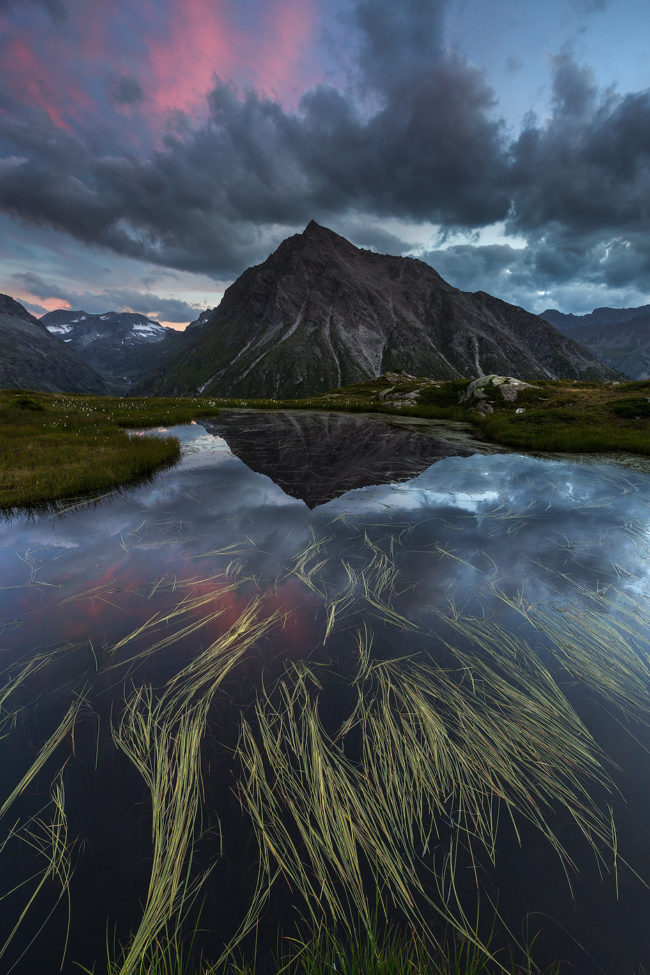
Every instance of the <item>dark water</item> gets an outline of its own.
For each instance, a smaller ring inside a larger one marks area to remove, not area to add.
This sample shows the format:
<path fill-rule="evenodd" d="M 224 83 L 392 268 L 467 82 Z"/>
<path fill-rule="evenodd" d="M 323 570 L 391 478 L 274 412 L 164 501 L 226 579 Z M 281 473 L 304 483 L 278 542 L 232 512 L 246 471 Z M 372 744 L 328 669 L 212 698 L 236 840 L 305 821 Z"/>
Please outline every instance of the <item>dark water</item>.
<path fill-rule="evenodd" d="M 11 794 L 72 706 L 76 717 L 0 819 L 0 950 L 35 890 L 34 900 L 0 960 L 1 971 L 56 971 L 66 950 L 64 970 L 74 971 L 73 961 L 101 966 L 107 934 L 123 944 L 139 925 L 152 868 L 151 797 L 141 772 L 116 740 L 126 701 L 144 686 L 159 700 L 177 674 L 213 645 L 249 611 L 256 620 L 275 617 L 274 626 L 260 630 L 219 686 L 201 745 L 202 834 L 196 845 L 191 877 L 213 868 L 201 892 L 206 952 L 215 959 L 246 913 L 257 875 L 258 844 L 240 792 L 245 779 L 236 752 L 243 721 L 253 722 L 258 695 L 305 662 L 320 676 L 319 708 L 324 728 L 333 734 L 351 708 L 359 632 L 366 632 L 373 660 L 435 661 L 449 668 L 450 652 L 476 654 L 477 664 L 491 653 L 480 640 L 498 631 L 498 641 L 530 646 L 589 733 L 610 777 L 609 787 L 586 781 L 585 792 L 616 821 L 616 874 L 607 848 L 600 865 L 561 803 L 549 801 L 547 817 L 574 862 L 567 872 L 538 829 L 515 817 L 518 837 L 505 815 L 494 860 L 482 852 L 474 863 L 460 857 L 459 896 L 470 905 L 480 890 L 485 920 L 494 904 L 516 938 L 527 921 L 542 962 L 565 957 L 576 972 L 632 973 L 649 960 L 650 774 L 647 717 L 650 477 L 612 464 L 541 460 L 514 454 L 479 454 L 456 432 L 435 439 L 426 425 L 389 428 L 366 418 L 263 414 L 221 417 L 207 425 L 225 441 L 197 425 L 178 429 L 187 447 L 182 465 L 97 506 L 81 504 L 35 518 L 15 517 L 0 525 L 0 734 L 0 806 Z M 69 905 L 55 873 L 46 875 L 55 818 L 51 783 L 63 785 L 72 874 Z M 295 893 L 278 881 L 261 920 L 262 937 L 293 921 Z M 453 838 L 458 813 L 451 798 L 448 823 L 439 826 L 439 846 Z M 530 718 L 497 703 L 515 733 Z M 363 744 L 356 730 L 345 744 L 351 761 L 358 760 Z M 531 733 L 532 779 L 544 769 Z M 551 637 L 558 622 L 565 628 L 559 644 Z M 500 662 L 499 677 L 510 680 L 506 664 Z M 436 894 L 449 904 L 449 889 Z"/>

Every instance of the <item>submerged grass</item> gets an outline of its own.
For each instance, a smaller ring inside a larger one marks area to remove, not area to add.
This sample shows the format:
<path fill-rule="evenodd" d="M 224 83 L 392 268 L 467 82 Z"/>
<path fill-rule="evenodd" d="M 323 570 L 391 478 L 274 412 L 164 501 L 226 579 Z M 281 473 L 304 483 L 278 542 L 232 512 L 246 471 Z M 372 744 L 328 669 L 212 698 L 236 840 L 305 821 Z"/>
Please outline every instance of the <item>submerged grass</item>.
<path fill-rule="evenodd" d="M 400 932 L 375 926 L 370 934 L 359 930 L 350 938 L 322 928 L 307 930 L 300 936 L 282 939 L 272 964 L 275 975 L 421 975 L 544 975 L 559 975 L 561 968 L 559 961 L 542 970 L 532 961 L 532 945 L 505 949 L 502 962 L 493 963 L 476 945 L 448 934 L 442 940 L 435 955 L 415 932 Z M 195 942 L 201 937 L 198 928 L 192 934 L 187 944 L 174 932 L 164 932 L 150 945 L 134 970 L 134 975 L 257 975 L 259 968 L 255 961 L 248 962 L 234 956 L 216 965 L 196 956 Z M 106 975 L 122 975 L 123 960 L 129 949 L 121 950 L 114 947 L 107 952 Z M 94 975 L 95 969 L 78 966 L 87 975 Z"/>
<path fill-rule="evenodd" d="M 58 889 L 58 894 L 48 913 L 41 920 L 36 932 L 27 945 L 6 971 L 8 975 L 15 969 L 45 926 L 62 899 L 67 898 L 67 923 L 63 945 L 61 967 L 66 956 L 71 912 L 70 887 L 73 870 L 71 851 L 72 844 L 69 839 L 62 769 L 52 783 L 51 798 L 48 808 L 19 827 L 14 827 L 0 846 L 0 852 L 8 842 L 15 840 L 33 851 L 40 860 L 45 860 L 45 866 L 26 885 L 32 889 L 4 943 L 0 945 L 0 959 L 4 956 L 43 889 L 54 884 Z M 15 888 L 0 895 L 0 903 L 16 892 Z"/>
<path fill-rule="evenodd" d="M 280 621 L 281 613 L 261 614 L 262 599 L 253 599 L 235 621 L 201 653 L 170 679 L 156 701 L 150 687 L 136 688 L 126 702 L 119 727 L 114 730 L 115 743 L 128 756 L 144 779 L 151 797 L 153 851 L 149 887 L 139 927 L 120 966 L 120 975 L 131 975 L 137 971 L 150 946 L 156 943 L 162 931 L 181 919 L 184 907 L 197 894 L 207 875 L 191 878 L 193 842 L 197 835 L 201 785 L 201 748 L 213 699 L 230 671 L 254 644 Z M 214 854 L 215 862 L 222 855 L 219 847 Z"/>
<path fill-rule="evenodd" d="M 311 931 L 305 938 L 292 940 L 278 959 L 278 972 L 284 975 L 330 975 L 335 972 L 339 975 L 491 975 L 507 973 L 511 975 L 542 975 L 542 971 L 531 958 L 532 945 L 508 949 L 501 961 L 494 959 L 472 941 L 446 933 L 434 953 L 416 932 L 404 933 L 390 928 L 381 930 L 375 923 L 370 933 L 358 930 L 353 937 L 344 938 L 326 929 Z M 561 965 L 557 963 L 544 969 L 544 975 L 559 975 Z"/>
<path fill-rule="evenodd" d="M 12 897 L 23 885 L 28 890 L 28 895 L 3 943 L 0 944 L 0 959 L 4 957 L 30 911 L 42 892 L 54 886 L 59 889 L 53 905 L 45 915 L 29 943 L 6 971 L 8 975 L 16 966 L 43 929 L 62 897 L 68 899 L 68 922 L 62 952 L 64 958 L 66 953 L 70 914 L 69 888 L 73 870 L 71 852 L 73 842 L 68 837 L 68 822 L 65 808 L 64 761 L 53 777 L 50 788 L 50 800 L 44 808 L 24 819 L 19 816 L 8 827 L 0 843 L 0 855 L 8 845 L 18 843 L 22 848 L 31 850 L 34 858 L 45 865 L 37 868 L 34 874 L 9 890 L 0 892 L 0 903 Z M 1 820 L 18 800 L 26 794 L 68 737 L 72 736 L 79 713 L 84 703 L 85 689 L 77 695 L 52 734 L 41 747 L 33 761 L 0 807 Z M 42 654 L 32 666 L 27 665 L 11 680 L 0 698 L 3 702 L 30 676 L 38 671 L 48 658 Z M 24 708 L 19 708 L 15 715 L 19 715 Z M 55 650 L 49 657 L 57 656 Z"/>
<path fill-rule="evenodd" d="M 412 623 L 399 610 L 400 581 L 393 537 L 378 542 L 363 531 L 351 558 L 333 566 L 325 539 L 313 538 L 295 558 L 289 574 L 321 605 L 317 644 L 308 660 L 280 653 L 288 609 L 279 609 L 275 591 L 249 579 L 238 609 L 225 613 L 218 594 L 232 595 L 244 581 L 236 578 L 213 593 L 183 583 L 176 608 L 153 616 L 103 655 L 100 669 L 121 687 L 112 718 L 112 746 L 127 756 L 147 787 L 151 814 L 151 869 L 139 923 L 128 946 L 105 961 L 109 975 L 172 974 L 174 966 L 195 964 L 183 953 L 181 933 L 185 919 L 216 874 L 228 842 L 220 817 L 219 796 L 225 790 L 237 796 L 242 821 L 251 836 L 256 878 L 243 913 L 228 930 L 216 965 L 195 968 L 201 974 L 239 971 L 232 959 L 242 952 L 241 971 L 255 971 L 244 949 L 287 894 L 307 929 L 283 932 L 294 940 L 281 961 L 289 975 L 374 972 L 491 973 L 536 971 L 530 953 L 519 952 L 517 963 L 500 953 L 475 918 L 482 878 L 491 876 L 503 832 L 523 843 L 531 831 L 545 840 L 570 881 L 578 865 L 565 840 L 568 822 L 602 873 L 624 867 L 612 814 L 616 792 L 606 758 L 566 691 L 579 684 L 627 720 L 645 720 L 648 696 L 648 611 L 642 598 L 577 592 L 580 604 L 572 605 L 565 578 L 557 578 L 558 599 L 536 606 L 493 587 L 492 593 L 522 625 L 514 632 L 485 617 L 449 608 Z M 1 818 L 40 778 L 73 730 L 87 690 L 79 694 L 0 807 Z M 47 876 L 71 882 L 63 851 L 68 849 L 61 776 Z M 2 733 L 15 734 L 11 702 L 19 685 L 41 671 L 42 657 L 7 673 L 0 700 L 8 718 Z M 148 660 L 178 653 L 176 665 L 158 688 L 142 677 Z M 218 714 L 240 676 L 242 691 L 228 732 Z M 254 668 L 250 663 L 272 633 L 279 658 Z M 10 837 L 34 838 L 36 817 L 10 827 Z M 401 941 L 387 921 L 378 933 L 377 915 L 418 936 Z M 213 768 L 227 755 L 227 777 L 213 780 Z M 390 647 L 406 640 L 411 653 L 393 658 Z M 190 658 L 179 650 L 190 638 L 198 644 Z M 335 629 L 339 639 L 334 657 L 328 656 Z M 497 516 L 508 528 L 511 516 L 505 510 Z M 441 546 L 440 559 L 455 557 Z"/>

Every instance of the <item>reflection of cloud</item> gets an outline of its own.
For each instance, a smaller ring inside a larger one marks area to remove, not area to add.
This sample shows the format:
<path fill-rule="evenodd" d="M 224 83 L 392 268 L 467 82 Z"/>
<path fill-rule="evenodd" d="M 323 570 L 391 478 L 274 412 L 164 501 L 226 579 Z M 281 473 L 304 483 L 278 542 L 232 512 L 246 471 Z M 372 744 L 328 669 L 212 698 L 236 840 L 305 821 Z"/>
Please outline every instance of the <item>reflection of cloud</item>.
<path fill-rule="evenodd" d="M 54 639 L 65 612 L 54 607 L 71 594 L 86 592 L 95 586 L 111 586 L 121 608 L 117 616 L 104 606 L 77 619 L 75 632 L 92 636 L 101 619 L 102 632 L 127 630 L 133 624 L 130 593 L 149 593 L 160 576 L 182 579 L 210 578 L 223 573 L 253 580 L 262 590 L 290 573 L 298 554 L 313 544 L 314 583 L 336 594 L 350 582 L 344 563 L 359 573 L 382 551 L 395 571 L 394 605 L 411 620 L 425 620 L 450 604 L 486 610 L 503 620 L 506 609 L 493 594 L 495 588 L 512 597 L 523 591 L 531 603 L 567 598 L 580 585 L 589 593 L 614 588 L 647 595 L 650 579 L 647 476 L 610 465 L 547 461 L 512 454 L 442 459 L 410 482 L 357 489 L 311 511 L 303 502 L 287 496 L 268 476 L 255 473 L 230 453 L 222 438 L 208 436 L 200 424 L 171 429 L 186 439 L 185 456 L 179 467 L 163 472 L 150 483 L 124 492 L 96 508 L 84 507 L 60 517 L 45 517 L 27 521 L 15 518 L 0 527 L 0 618 L 29 617 L 33 632 L 23 627 L 11 631 L 13 643 Z M 38 586 L 29 586 L 31 567 L 19 555 L 38 554 Z M 155 601 L 147 603 L 147 613 L 156 612 Z M 56 557 L 42 559 L 49 550 Z"/>
<path fill-rule="evenodd" d="M 375 503 L 391 508 L 407 510 L 446 508 L 459 509 L 470 512 L 475 513 L 484 505 L 498 500 L 499 496 L 497 491 L 467 492 L 451 490 L 447 492 L 433 490 L 425 488 L 419 488 L 413 484 L 407 485 L 392 485 L 385 489 L 379 489 L 375 491 L 373 499 Z"/>

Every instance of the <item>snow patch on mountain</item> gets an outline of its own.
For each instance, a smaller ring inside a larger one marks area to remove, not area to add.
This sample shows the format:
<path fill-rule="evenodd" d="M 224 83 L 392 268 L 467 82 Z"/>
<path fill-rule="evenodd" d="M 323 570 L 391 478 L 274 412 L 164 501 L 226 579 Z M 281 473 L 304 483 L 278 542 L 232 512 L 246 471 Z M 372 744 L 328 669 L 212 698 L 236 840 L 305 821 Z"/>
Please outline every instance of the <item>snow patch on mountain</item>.
<path fill-rule="evenodd" d="M 158 341 L 164 338 L 166 333 L 164 328 L 158 322 L 150 322 L 146 324 L 142 323 L 137 323 L 132 326 L 132 330 L 140 336 L 146 336 L 155 340 Z"/>

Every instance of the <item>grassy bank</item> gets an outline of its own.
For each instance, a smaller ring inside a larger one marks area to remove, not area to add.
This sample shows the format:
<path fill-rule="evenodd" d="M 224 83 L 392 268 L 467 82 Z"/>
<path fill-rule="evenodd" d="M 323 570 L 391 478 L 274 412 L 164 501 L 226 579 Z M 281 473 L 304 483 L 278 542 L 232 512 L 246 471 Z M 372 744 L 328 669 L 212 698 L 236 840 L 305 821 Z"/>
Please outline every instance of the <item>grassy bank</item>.
<path fill-rule="evenodd" d="M 475 410 L 472 404 L 460 404 L 459 399 L 469 380 L 437 381 L 406 377 L 396 382 L 385 377 L 349 386 L 318 397 L 299 400 L 218 400 L 222 406 L 249 406 L 259 408 L 316 409 L 371 412 L 470 422 L 480 438 L 527 451 L 592 452 L 627 452 L 650 456 L 650 381 L 609 383 L 566 380 L 540 381 L 521 391 L 513 402 L 505 402 L 498 391 L 488 397 L 494 412 L 483 415 Z"/>
<path fill-rule="evenodd" d="M 85 395 L 53 394 L 15 390 L 0 390 L 0 509 L 21 505 L 36 505 L 63 498 L 98 492 L 148 476 L 161 467 L 176 462 L 181 451 L 177 439 L 172 437 L 133 438 L 126 429 L 183 423 L 206 411 L 206 401 L 163 399 L 123 399 Z"/>
<path fill-rule="evenodd" d="M 650 381 L 614 384 L 556 381 L 538 383 L 535 388 L 524 390 L 509 408 L 503 407 L 479 421 L 482 435 L 491 440 L 517 448 L 567 452 L 627 452 L 650 456 Z M 517 407 L 524 412 L 516 413 Z"/>
<path fill-rule="evenodd" d="M 215 414 L 220 406 L 265 409 L 312 409 L 349 412 L 368 412 L 470 422 L 480 438 L 522 450 L 572 452 L 627 452 L 650 456 L 650 381 L 611 384 L 563 381 L 540 381 L 521 391 L 513 402 L 505 402 L 497 390 L 489 396 L 493 411 L 484 416 L 468 404 L 458 403 L 468 380 L 446 381 L 384 376 L 318 396 L 299 400 L 231 399 L 120 398 L 0 390 L 0 508 L 39 504 L 58 499 L 102 491 L 145 477 L 179 459 L 179 444 L 174 438 L 130 438 L 125 429 L 184 423 L 202 415 Z"/>

